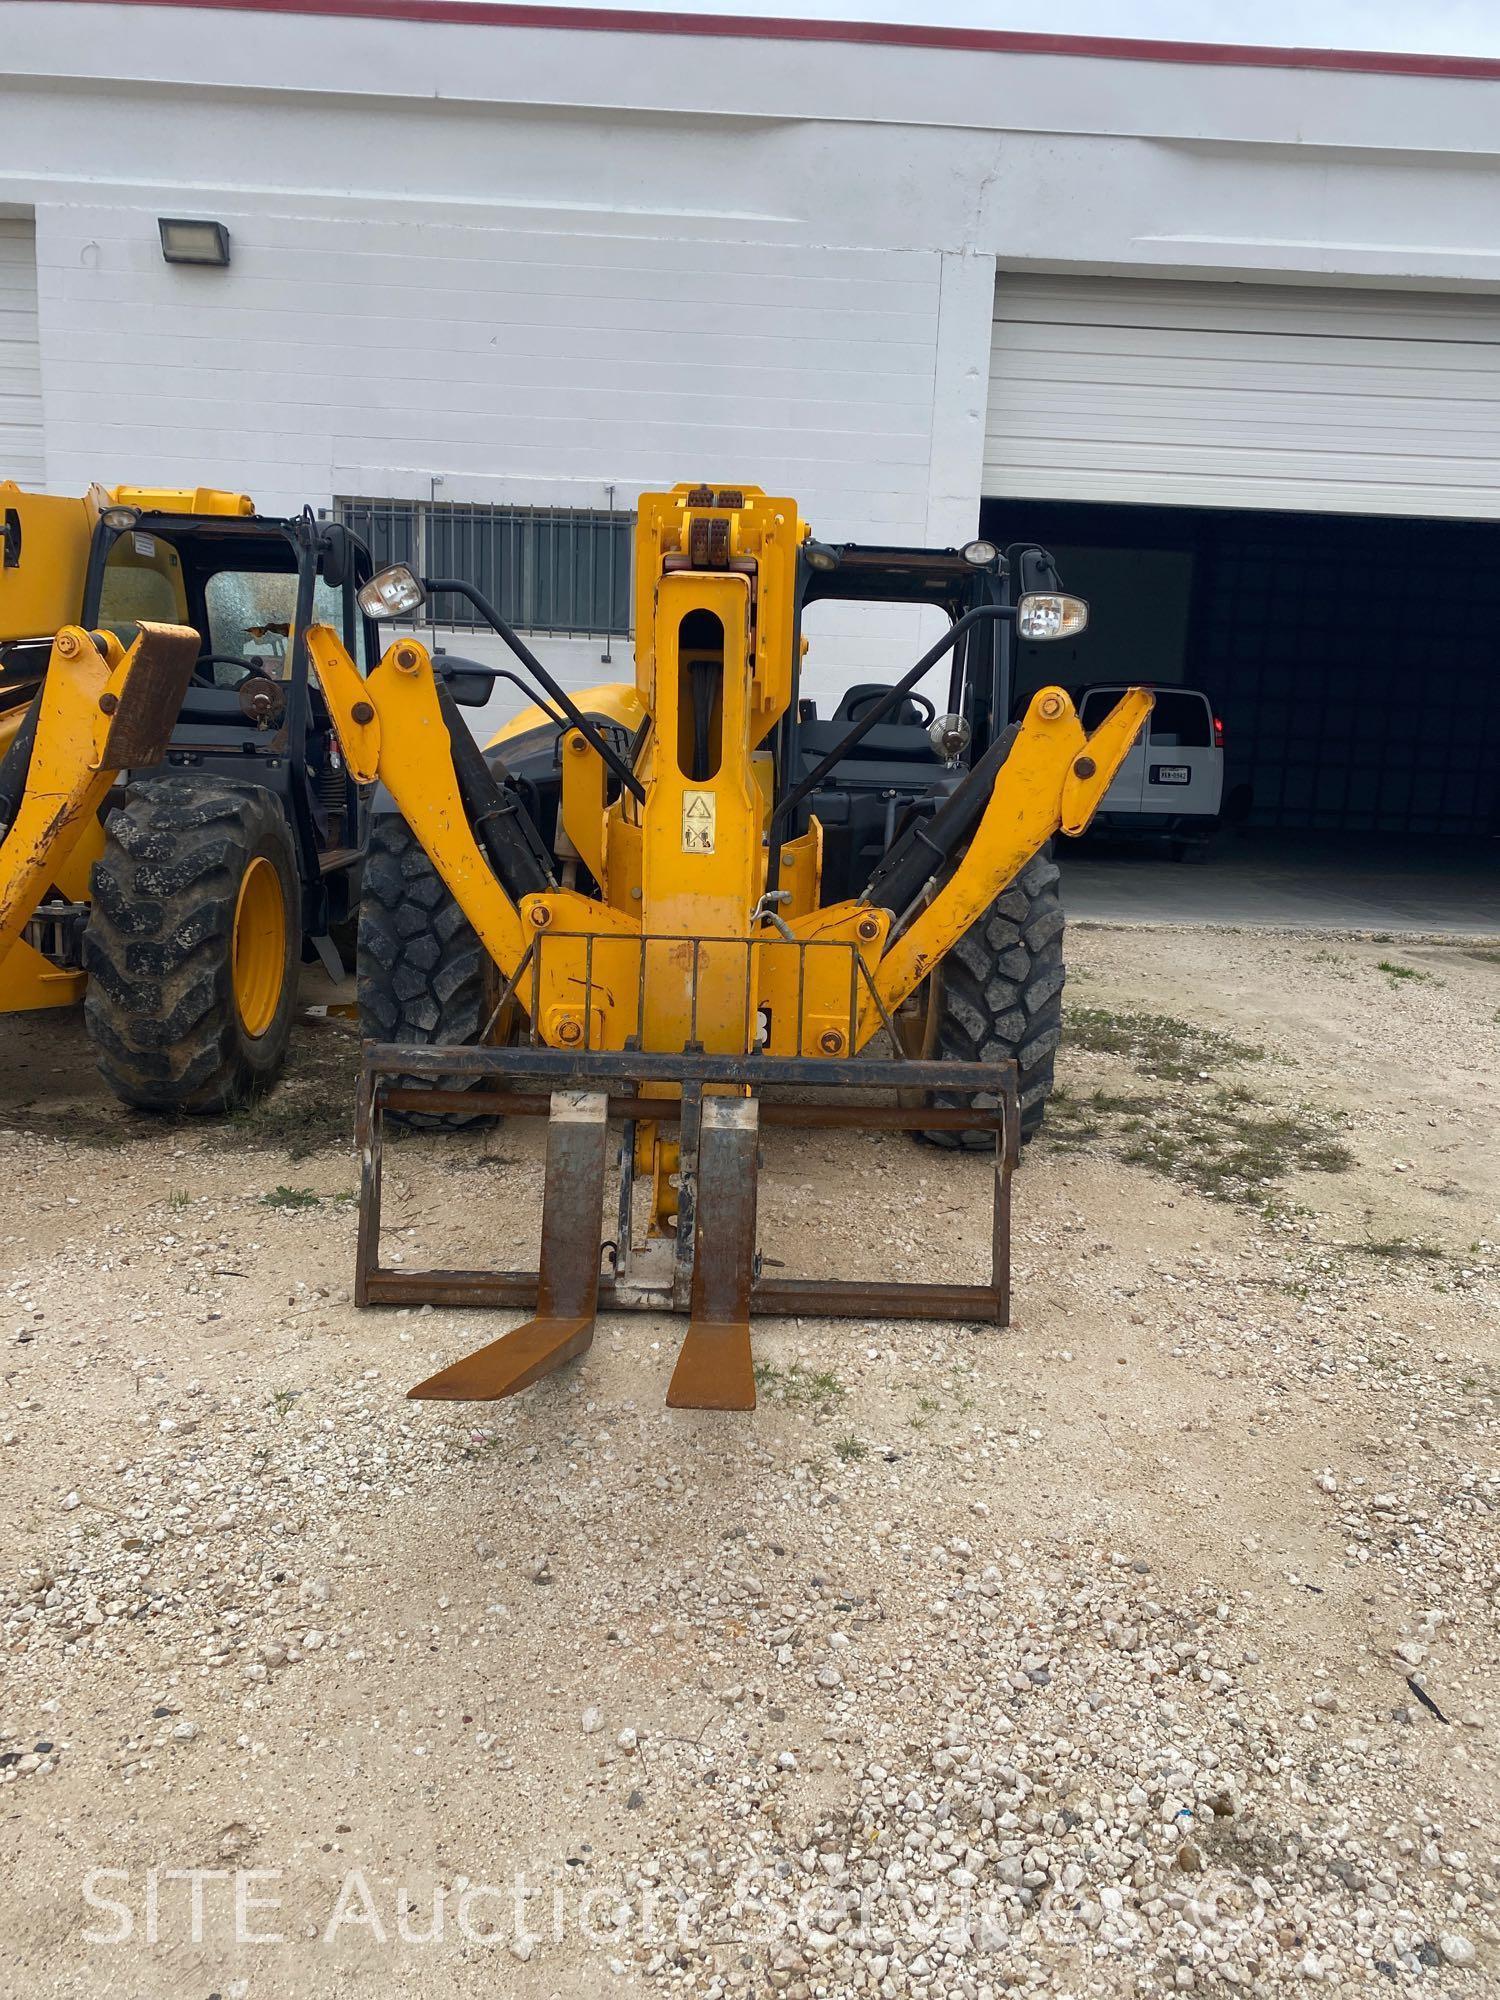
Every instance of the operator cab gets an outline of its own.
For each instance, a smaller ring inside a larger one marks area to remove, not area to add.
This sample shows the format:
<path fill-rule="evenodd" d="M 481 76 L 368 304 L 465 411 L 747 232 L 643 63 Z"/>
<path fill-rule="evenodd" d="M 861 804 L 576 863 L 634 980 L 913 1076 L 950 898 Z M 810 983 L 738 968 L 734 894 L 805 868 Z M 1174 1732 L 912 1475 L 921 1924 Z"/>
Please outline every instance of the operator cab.
<path fill-rule="evenodd" d="M 352 856 L 359 843 L 359 791 L 346 771 L 331 716 L 296 634 L 314 621 L 332 625 L 367 671 L 379 657 L 376 629 L 359 611 L 355 594 L 373 570 L 367 549 L 347 529 L 305 516 L 287 518 L 214 511 L 177 512 L 115 504 L 102 508 L 94 532 L 84 593 L 83 623 L 132 643 L 140 620 L 189 625 L 200 635 L 200 653 L 173 731 L 165 765 L 250 778 L 286 794 L 312 878 Z"/>
<path fill-rule="evenodd" d="M 848 688 L 827 720 L 807 701 L 795 698 L 777 744 L 789 787 L 804 784 L 837 752 L 837 760 L 800 805 L 788 834 L 801 834 L 814 815 L 823 827 L 825 894 L 834 897 L 858 893 L 901 832 L 931 815 L 993 741 L 1009 715 L 1013 682 L 1014 628 L 1003 619 L 979 617 L 945 648 L 940 640 L 929 671 L 877 713 L 897 683 L 861 682 Z M 800 661 L 802 612 L 811 604 L 835 599 L 858 605 L 910 605 L 938 609 L 951 630 L 980 607 L 1012 605 L 1021 592 L 1059 590 L 1055 567 L 1046 552 L 1027 545 L 1004 551 L 979 540 L 960 550 L 804 543 L 799 567 L 798 648 Z"/>

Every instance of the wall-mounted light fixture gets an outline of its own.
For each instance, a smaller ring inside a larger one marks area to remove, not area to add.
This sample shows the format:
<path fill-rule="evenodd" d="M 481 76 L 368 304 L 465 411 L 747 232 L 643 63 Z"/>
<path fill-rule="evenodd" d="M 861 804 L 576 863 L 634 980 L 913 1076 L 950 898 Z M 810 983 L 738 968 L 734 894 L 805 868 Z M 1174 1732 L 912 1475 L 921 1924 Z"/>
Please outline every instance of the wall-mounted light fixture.
<path fill-rule="evenodd" d="M 230 261 L 229 233 L 226 226 L 219 221 L 159 217 L 159 230 L 163 257 L 167 262 L 205 266 L 227 267 Z"/>

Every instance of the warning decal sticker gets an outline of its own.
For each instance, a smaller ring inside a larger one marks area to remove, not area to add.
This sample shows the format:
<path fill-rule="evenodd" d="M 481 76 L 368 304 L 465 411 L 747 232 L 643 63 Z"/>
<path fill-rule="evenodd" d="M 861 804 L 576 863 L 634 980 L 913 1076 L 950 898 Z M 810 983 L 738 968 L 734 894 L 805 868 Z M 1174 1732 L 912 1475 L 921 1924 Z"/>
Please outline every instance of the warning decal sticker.
<path fill-rule="evenodd" d="M 713 854 L 715 850 L 716 818 L 716 796 L 710 791 L 688 790 L 683 793 L 682 824 L 682 848 L 685 853 Z"/>

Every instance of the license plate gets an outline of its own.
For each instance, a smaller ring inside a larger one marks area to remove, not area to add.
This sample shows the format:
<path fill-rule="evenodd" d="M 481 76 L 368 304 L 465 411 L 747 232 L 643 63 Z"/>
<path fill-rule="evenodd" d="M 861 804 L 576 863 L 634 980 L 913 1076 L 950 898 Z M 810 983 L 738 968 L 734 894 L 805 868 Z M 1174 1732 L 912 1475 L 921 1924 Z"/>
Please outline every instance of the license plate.
<path fill-rule="evenodd" d="M 1182 765 L 1153 765 L 1150 771 L 1150 782 L 1158 784 L 1185 785 L 1190 782 L 1190 768 Z"/>

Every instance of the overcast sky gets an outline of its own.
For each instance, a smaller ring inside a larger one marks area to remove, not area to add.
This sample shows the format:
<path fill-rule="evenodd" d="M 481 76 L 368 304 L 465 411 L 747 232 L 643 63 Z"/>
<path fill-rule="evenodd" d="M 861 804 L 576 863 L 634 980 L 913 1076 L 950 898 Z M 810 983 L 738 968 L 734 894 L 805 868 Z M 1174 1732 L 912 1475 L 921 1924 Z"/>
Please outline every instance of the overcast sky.
<path fill-rule="evenodd" d="M 698 12 L 909 22 L 937 25 L 1163 39 L 1500 56 L 1500 0 L 577 0 L 591 7 L 627 6 L 651 11 Z"/>

